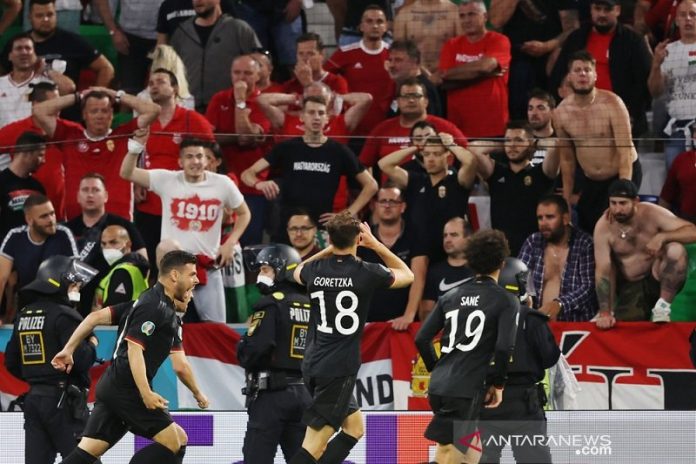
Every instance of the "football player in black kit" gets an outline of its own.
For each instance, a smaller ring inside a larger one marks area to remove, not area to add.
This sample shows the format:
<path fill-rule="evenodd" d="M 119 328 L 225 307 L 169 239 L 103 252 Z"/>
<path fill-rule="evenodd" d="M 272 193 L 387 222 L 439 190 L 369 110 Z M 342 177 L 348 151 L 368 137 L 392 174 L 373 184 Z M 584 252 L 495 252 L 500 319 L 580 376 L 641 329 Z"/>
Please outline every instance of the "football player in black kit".
<path fill-rule="evenodd" d="M 476 233 L 470 237 L 465 250 L 468 265 L 476 274 L 475 278 L 451 290 L 441 297 L 417 334 L 415 342 L 427 369 L 432 372 L 428 391 L 429 399 L 434 415 L 425 432 L 425 437 L 438 443 L 435 459 L 438 464 L 457 464 L 469 462 L 453 443 L 473 432 L 482 402 L 489 408 L 497 407 L 502 401 L 509 357 L 514 347 L 517 317 L 519 304 L 513 296 L 497 285 L 498 275 L 509 250 L 504 234 L 496 230 L 485 230 Z M 496 361 L 492 385 L 485 390 L 486 375 L 492 358 Z M 441 354 L 438 359 L 432 340 L 442 329 Z M 462 421 L 463 430 L 456 430 L 457 421 Z"/>
<path fill-rule="evenodd" d="M 498 284 L 520 299 L 521 303 L 515 347 L 509 367 L 504 399 L 497 409 L 481 409 L 479 429 L 484 446 L 480 463 L 492 464 L 500 462 L 501 453 L 510 434 L 516 437 L 528 436 L 529 440 L 520 439 L 518 443 L 513 437 L 509 439 L 516 463 L 543 464 L 552 462 L 550 450 L 547 445 L 539 443 L 530 437 L 546 436 L 547 428 L 546 417 L 543 409 L 546 402 L 546 395 L 541 382 L 545 375 L 545 370 L 556 364 L 560 356 L 560 350 L 548 325 L 549 316 L 533 309 L 525 304 L 528 297 L 526 288 L 528 272 L 527 266 L 520 259 L 508 257 L 499 277 Z M 489 440 L 490 436 L 498 436 L 503 439 Z"/>
<path fill-rule="evenodd" d="M 290 464 L 331 463 L 342 463 L 364 432 L 363 422 L 353 391 L 360 364 L 360 341 L 373 292 L 380 288 L 401 288 L 413 282 L 413 274 L 407 265 L 373 236 L 368 225 L 353 218 L 347 210 L 327 221 L 327 228 L 332 245 L 301 264 L 294 272 L 294 278 L 299 284 L 306 285 L 312 302 L 312 307 L 308 340 L 302 367 L 304 381 L 313 397 L 313 402 L 302 418 L 307 427 L 301 450 L 289 461 Z M 369 247 L 382 259 L 386 266 L 362 261 L 356 257 L 357 246 Z M 339 433 L 330 441 L 331 436 L 340 429 Z"/>
<path fill-rule="evenodd" d="M 77 343 L 87 336 L 98 323 L 116 323 L 123 316 L 112 363 L 103 374 L 96 387 L 96 401 L 79 445 L 61 464 L 92 464 L 129 431 L 150 439 L 155 442 L 139 451 L 131 458 L 130 464 L 156 463 L 161 464 L 178 464 L 183 461 L 187 440 L 186 432 L 173 421 L 167 409 L 167 400 L 152 390 L 152 380 L 167 356 L 171 359 L 176 374 L 193 394 L 200 408 L 208 407 L 208 399 L 199 389 L 183 351 L 181 321 L 177 312 L 183 312 L 198 281 L 195 256 L 187 252 L 178 250 L 167 253 L 161 260 L 158 283 L 140 295 L 139 299 L 131 305 L 127 303 L 92 313 L 77 328 L 63 350 L 54 357 L 52 363 L 55 368 L 70 370 L 72 365 L 72 352 Z"/>
<path fill-rule="evenodd" d="M 247 380 L 244 392 L 247 398 L 248 420 L 243 450 L 245 463 L 272 464 L 279 444 L 287 461 L 299 450 L 304 436 L 303 411 L 310 406 L 311 398 L 302 380 L 301 365 L 305 350 L 310 313 L 310 302 L 302 287 L 292 281 L 292 272 L 301 261 L 299 254 L 294 248 L 283 244 L 270 244 L 245 248 L 243 253 L 246 266 L 251 272 L 258 272 L 257 286 L 263 296 L 254 306 L 249 328 L 237 346 L 237 357 L 240 365 L 246 369 Z"/>

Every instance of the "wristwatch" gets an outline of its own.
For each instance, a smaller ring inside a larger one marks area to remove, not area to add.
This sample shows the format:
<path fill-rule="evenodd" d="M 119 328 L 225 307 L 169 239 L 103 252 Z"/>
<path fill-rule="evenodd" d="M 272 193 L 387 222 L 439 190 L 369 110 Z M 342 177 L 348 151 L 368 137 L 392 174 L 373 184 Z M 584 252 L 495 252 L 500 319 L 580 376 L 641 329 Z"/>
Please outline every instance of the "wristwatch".
<path fill-rule="evenodd" d="M 247 106 L 246 101 L 242 101 L 240 102 L 236 102 L 236 103 L 235 107 L 242 110 L 247 108 Z"/>
<path fill-rule="evenodd" d="M 116 104 L 120 104 L 121 100 L 121 98 L 127 93 L 123 90 L 118 90 L 115 95 L 115 102 Z"/>

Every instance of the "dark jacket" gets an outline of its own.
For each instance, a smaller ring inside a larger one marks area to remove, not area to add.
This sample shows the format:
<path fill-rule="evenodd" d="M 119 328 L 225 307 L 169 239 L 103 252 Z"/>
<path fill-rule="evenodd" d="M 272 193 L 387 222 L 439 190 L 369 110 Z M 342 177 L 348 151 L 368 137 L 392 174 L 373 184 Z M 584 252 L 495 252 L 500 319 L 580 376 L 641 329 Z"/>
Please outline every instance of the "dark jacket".
<path fill-rule="evenodd" d="M 648 129 L 647 125 L 646 112 L 649 102 L 649 93 L 647 87 L 647 83 L 652 61 L 652 56 L 644 37 L 619 23 L 616 28 L 614 37 L 610 44 L 609 51 L 609 58 L 610 77 L 613 90 L 623 101 L 627 107 L 631 118 L 632 132 L 634 137 L 643 133 Z M 551 88 L 555 92 L 568 70 L 568 62 L 571 55 L 577 51 L 585 49 L 593 25 L 587 23 L 569 35 L 565 42 L 551 75 Z"/>

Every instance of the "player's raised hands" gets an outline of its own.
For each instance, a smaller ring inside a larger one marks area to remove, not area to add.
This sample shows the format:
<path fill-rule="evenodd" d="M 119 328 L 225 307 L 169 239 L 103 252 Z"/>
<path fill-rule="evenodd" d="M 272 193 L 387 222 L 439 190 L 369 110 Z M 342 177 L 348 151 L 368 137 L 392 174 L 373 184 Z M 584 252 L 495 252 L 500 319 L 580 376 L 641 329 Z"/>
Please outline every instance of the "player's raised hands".
<path fill-rule="evenodd" d="M 366 247 L 364 248 L 374 249 L 382 243 L 374 237 L 369 226 L 366 221 L 360 224 L 360 235 L 359 246 Z"/>

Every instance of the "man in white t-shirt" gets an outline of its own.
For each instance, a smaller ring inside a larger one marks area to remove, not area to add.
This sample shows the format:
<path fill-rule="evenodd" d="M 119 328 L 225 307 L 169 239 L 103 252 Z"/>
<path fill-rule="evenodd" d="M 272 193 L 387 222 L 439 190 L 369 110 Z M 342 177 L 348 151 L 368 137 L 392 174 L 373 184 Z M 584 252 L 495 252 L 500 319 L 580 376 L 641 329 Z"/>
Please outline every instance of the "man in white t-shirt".
<path fill-rule="evenodd" d="M 136 167 L 138 156 L 142 153 L 146 139 L 145 131 L 138 130 L 135 138 L 128 141 L 128 154 L 124 159 L 119 173 L 122 177 L 150 190 L 160 196 L 162 203 L 162 222 L 161 237 L 178 240 L 184 250 L 197 255 L 200 283 L 194 291 L 194 299 L 200 318 L 204 321 L 225 322 L 225 306 L 222 276 L 219 269 L 232 261 L 235 246 L 250 221 L 251 214 L 240 191 L 228 176 L 206 171 L 206 151 L 214 149 L 212 142 L 194 139 L 185 139 L 180 143 L 179 159 L 180 171 L 157 169 L 142 169 Z M 225 207 L 236 212 L 236 220 L 231 233 L 224 243 L 220 244 L 222 218 Z"/>

